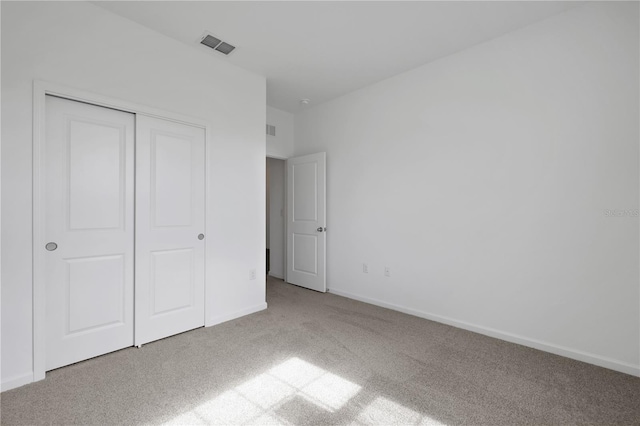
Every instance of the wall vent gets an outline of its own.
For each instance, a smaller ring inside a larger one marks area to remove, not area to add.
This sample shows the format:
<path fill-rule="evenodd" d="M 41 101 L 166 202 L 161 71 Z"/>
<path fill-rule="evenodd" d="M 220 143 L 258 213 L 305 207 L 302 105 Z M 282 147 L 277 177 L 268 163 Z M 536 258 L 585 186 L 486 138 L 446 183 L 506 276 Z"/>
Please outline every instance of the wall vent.
<path fill-rule="evenodd" d="M 276 136 L 276 127 L 272 125 L 267 124 L 266 127 L 266 134 L 272 136 Z"/>
<path fill-rule="evenodd" d="M 200 43 L 217 51 L 226 55 L 230 54 L 236 47 L 219 39 L 209 34 L 206 34 L 201 38 Z"/>

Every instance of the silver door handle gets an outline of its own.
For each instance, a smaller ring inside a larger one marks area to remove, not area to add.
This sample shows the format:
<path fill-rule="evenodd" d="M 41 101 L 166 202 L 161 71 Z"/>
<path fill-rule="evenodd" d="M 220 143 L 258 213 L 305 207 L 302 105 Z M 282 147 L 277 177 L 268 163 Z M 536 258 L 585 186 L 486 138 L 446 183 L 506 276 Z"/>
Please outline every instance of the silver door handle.
<path fill-rule="evenodd" d="M 202 234 L 199 234 L 197 238 L 200 240 L 203 240 L 205 236 L 203 235 L 205 234 L 200 233 Z"/>
<path fill-rule="evenodd" d="M 317 232 L 325 232 L 326 230 L 326 228 L 320 227 L 318 227 L 317 230 Z"/>
<path fill-rule="evenodd" d="M 57 249 L 58 245 L 54 242 L 50 242 L 45 245 L 45 249 L 48 251 L 54 251 Z"/>

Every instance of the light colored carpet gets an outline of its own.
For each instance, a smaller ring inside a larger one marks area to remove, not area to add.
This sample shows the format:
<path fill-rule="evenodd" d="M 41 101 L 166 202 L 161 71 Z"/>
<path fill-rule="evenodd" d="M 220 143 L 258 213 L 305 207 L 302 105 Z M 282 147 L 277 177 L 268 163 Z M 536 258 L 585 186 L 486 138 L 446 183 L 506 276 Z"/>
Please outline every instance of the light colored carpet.
<path fill-rule="evenodd" d="M 640 424 L 640 378 L 634 377 L 329 294 L 322 294 L 268 279 L 268 310 L 210 328 L 199 329 L 143 346 L 123 350 L 47 373 L 46 380 L 1 394 L 1 420 L 3 425 L 26 424 L 279 424 L 381 424 L 469 424 L 473 425 L 566 424 Z"/>

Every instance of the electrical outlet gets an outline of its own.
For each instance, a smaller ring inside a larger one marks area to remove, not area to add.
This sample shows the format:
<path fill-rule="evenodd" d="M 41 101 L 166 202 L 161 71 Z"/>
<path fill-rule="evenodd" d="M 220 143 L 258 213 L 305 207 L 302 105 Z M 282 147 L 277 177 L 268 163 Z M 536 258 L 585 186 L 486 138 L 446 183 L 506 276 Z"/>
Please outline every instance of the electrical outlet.
<path fill-rule="evenodd" d="M 250 269 L 249 274 L 249 279 L 251 280 L 255 280 L 256 278 L 256 269 Z"/>
<path fill-rule="evenodd" d="M 391 272 L 389 267 L 385 267 L 384 271 L 384 275 L 388 277 L 392 276 L 391 275 Z"/>
<path fill-rule="evenodd" d="M 365 263 L 363 263 L 362 266 L 362 272 L 364 273 L 368 273 L 368 265 Z"/>

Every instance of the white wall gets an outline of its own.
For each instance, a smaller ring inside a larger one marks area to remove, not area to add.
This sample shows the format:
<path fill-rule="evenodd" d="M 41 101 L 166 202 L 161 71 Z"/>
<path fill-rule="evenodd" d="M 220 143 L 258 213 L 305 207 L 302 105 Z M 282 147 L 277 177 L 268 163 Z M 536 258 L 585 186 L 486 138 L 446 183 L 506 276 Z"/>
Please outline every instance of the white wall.
<path fill-rule="evenodd" d="M 268 221 L 270 256 L 270 270 L 269 274 L 277 278 L 284 279 L 285 250 L 285 223 L 284 219 L 285 199 L 285 161 L 272 158 L 267 158 L 268 179 L 269 207 Z"/>
<path fill-rule="evenodd" d="M 267 156 L 283 159 L 291 157 L 294 149 L 294 115 L 288 112 L 280 110 L 267 105 L 266 118 L 266 123 L 272 125 L 276 126 L 276 136 L 266 135 L 266 146 Z"/>
<path fill-rule="evenodd" d="M 31 263 L 32 89 L 33 79 L 46 80 L 103 95 L 206 120 L 211 124 L 213 130 L 210 160 L 211 179 L 208 183 L 210 233 L 207 237 L 207 323 L 216 323 L 266 307 L 264 280 L 249 281 L 249 269 L 265 270 L 265 120 L 266 88 L 265 79 L 172 40 L 86 2 L 2 2 L 2 247 L 2 388 L 6 389 L 29 381 L 32 376 L 32 282 Z"/>
<path fill-rule="evenodd" d="M 328 286 L 335 292 L 638 375 L 640 370 L 639 222 L 635 212 L 618 217 L 607 217 L 605 210 L 639 209 L 639 57 L 638 3 L 591 3 L 295 115 L 295 156 L 326 150 L 328 166 Z M 383 275 L 384 266 L 391 267 L 391 278 Z M 362 262 L 368 262 L 369 274 L 362 273 Z"/>

